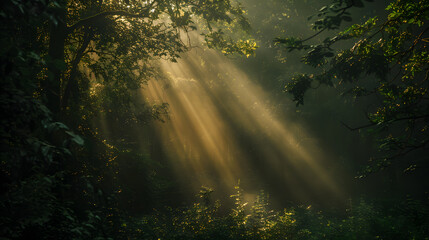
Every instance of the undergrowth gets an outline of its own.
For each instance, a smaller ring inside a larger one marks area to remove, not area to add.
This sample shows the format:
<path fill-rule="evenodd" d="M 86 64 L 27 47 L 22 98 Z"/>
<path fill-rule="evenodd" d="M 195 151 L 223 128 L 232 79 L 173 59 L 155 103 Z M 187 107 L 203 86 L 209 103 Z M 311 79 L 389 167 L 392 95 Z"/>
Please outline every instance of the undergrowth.
<path fill-rule="evenodd" d="M 248 206 L 243 200 L 243 191 L 240 187 L 236 187 L 236 194 L 231 196 L 235 201 L 235 206 L 226 214 L 219 211 L 221 205 L 219 201 L 212 201 L 210 195 L 213 190 L 209 188 L 203 188 L 198 195 L 199 199 L 193 205 L 179 209 L 167 208 L 141 218 L 129 220 L 123 224 L 123 230 L 128 233 L 128 239 L 180 240 L 270 240 L 291 239 L 295 240 L 330 239 L 417 239 L 429 239 L 429 208 L 420 201 L 410 199 L 405 201 L 385 204 L 375 203 L 362 199 L 352 204 L 345 212 L 335 215 L 328 215 L 309 206 L 300 206 L 279 211 L 269 210 L 268 196 L 264 192 L 260 193 L 252 206 Z"/>

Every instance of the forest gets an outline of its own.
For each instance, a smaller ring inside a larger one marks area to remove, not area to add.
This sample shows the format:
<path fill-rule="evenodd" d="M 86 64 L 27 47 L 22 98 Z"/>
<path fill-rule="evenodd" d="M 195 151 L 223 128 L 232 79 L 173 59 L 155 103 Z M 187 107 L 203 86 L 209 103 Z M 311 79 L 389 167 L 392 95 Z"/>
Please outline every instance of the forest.
<path fill-rule="evenodd" d="M 1 0 L 0 5 L 0 72 L 2 88 L 0 92 L 0 240 L 31 239 L 123 240 L 217 240 L 398 239 L 429 240 L 429 0 L 88 0 Z"/>

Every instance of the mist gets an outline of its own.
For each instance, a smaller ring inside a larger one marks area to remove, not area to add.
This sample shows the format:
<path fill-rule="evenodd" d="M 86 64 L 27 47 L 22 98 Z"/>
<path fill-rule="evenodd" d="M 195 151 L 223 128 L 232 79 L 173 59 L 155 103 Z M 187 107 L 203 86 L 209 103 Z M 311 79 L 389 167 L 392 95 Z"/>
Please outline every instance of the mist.
<path fill-rule="evenodd" d="M 152 240 L 339 239 L 427 239 L 429 219 L 428 145 L 429 135 L 428 1 L 314 0 L 158 0 L 78 1 L 74 0 L 30 1 L 7 0 L 1 3 L 0 68 L 3 89 L 0 93 L 1 122 L 0 133 L 0 235 L 6 239 L 144 239 Z"/>

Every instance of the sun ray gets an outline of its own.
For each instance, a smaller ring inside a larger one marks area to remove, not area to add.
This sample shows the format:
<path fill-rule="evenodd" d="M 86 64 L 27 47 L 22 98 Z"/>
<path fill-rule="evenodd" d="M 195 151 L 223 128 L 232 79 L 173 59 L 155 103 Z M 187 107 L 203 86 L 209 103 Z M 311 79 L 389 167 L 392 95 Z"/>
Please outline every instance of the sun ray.
<path fill-rule="evenodd" d="M 342 197 L 342 191 L 329 167 L 329 156 L 323 150 L 317 141 L 307 142 L 304 147 L 300 142 L 311 135 L 299 124 L 291 120 L 286 116 L 280 116 L 271 110 L 273 99 L 263 87 L 257 84 L 229 59 L 212 50 L 193 50 L 176 63 L 165 61 L 160 62 L 161 69 L 167 77 L 149 82 L 142 91 L 148 102 L 169 102 L 171 117 L 167 123 L 156 125 L 162 140 L 169 145 L 164 148 L 175 165 L 178 178 L 182 178 L 184 184 L 191 184 L 196 187 L 203 185 L 213 185 L 218 188 L 231 189 L 240 178 L 245 182 L 262 182 L 261 186 L 274 183 L 303 199 L 307 199 L 320 194 Z M 243 138 L 247 141 L 249 146 L 243 143 Z"/>

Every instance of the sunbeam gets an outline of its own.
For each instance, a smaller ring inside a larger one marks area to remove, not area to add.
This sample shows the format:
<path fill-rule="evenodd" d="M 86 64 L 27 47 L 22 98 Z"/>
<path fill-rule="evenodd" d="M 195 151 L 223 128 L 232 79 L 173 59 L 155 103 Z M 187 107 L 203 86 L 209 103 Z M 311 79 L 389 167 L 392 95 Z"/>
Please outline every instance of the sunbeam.
<path fill-rule="evenodd" d="M 229 59 L 211 50 L 196 49 L 187 54 L 176 63 L 163 61 L 159 64 L 166 77 L 158 80 L 149 81 L 148 86 L 141 90 L 147 102 L 168 102 L 170 110 L 170 120 L 156 125 L 169 159 L 175 167 L 178 180 L 188 187 L 197 188 L 203 185 L 213 186 L 218 189 L 231 189 L 241 178 L 241 182 L 256 188 L 262 187 L 282 192 L 302 201 L 307 201 L 316 197 L 342 198 L 342 191 L 333 176 L 333 170 L 329 168 L 329 157 L 315 141 L 300 143 L 304 139 L 309 139 L 310 135 L 303 127 L 285 117 L 274 114 L 270 106 L 273 101 L 263 87 L 255 83 Z"/>

